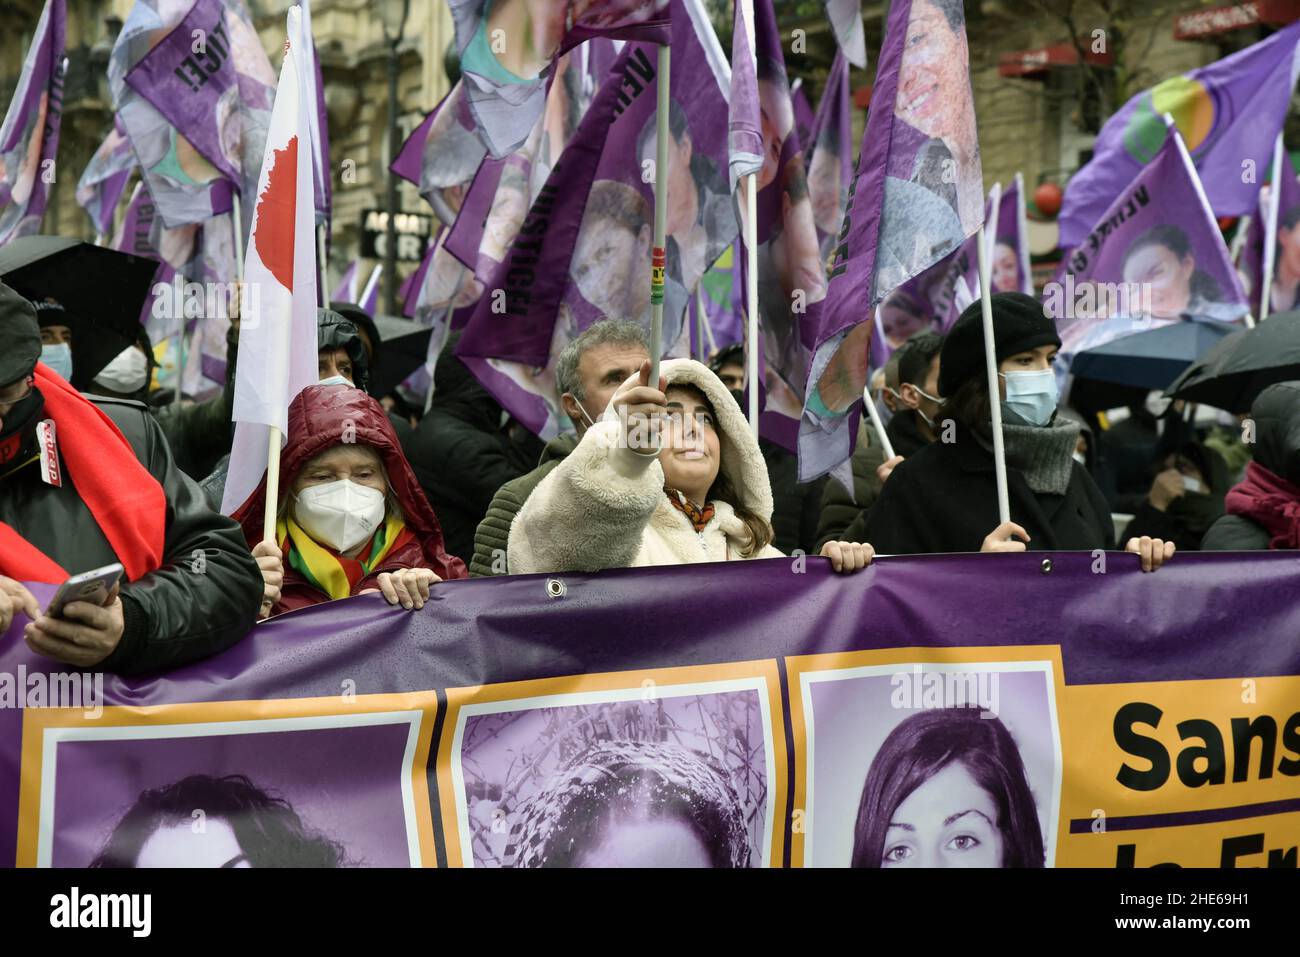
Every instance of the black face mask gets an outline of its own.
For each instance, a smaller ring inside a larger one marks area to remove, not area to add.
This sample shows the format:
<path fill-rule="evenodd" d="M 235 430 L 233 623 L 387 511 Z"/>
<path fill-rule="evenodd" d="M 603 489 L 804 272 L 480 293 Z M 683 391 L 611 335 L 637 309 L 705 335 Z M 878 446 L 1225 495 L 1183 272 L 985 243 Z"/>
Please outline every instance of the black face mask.
<path fill-rule="evenodd" d="M 745 396 L 744 390 L 728 390 L 742 411 L 746 411 Z"/>
<path fill-rule="evenodd" d="M 4 466 L 19 456 L 30 437 L 34 434 L 35 427 L 42 417 L 44 404 L 43 397 L 35 386 L 31 393 L 12 406 L 3 418 L 3 424 L 0 428 L 0 466 Z"/>

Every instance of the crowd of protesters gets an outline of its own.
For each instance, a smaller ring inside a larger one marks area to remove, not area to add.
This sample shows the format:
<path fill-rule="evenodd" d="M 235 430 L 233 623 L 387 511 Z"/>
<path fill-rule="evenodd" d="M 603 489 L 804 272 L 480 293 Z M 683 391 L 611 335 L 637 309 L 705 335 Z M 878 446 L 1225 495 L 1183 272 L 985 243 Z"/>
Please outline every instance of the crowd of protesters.
<path fill-rule="evenodd" d="M 79 348 L 94 326 L 58 304 L 56 289 L 34 303 L 0 283 L 0 631 L 24 615 L 23 637 L 34 652 L 65 663 L 123 673 L 156 673 L 216 653 L 238 641 L 258 620 L 321 602 L 374 592 L 402 608 L 421 609 L 438 582 L 459 578 L 770 558 L 795 553 L 825 556 L 836 573 L 856 573 L 880 554 L 1126 549 L 1152 572 L 1180 550 L 1300 548 L 1300 381 L 1265 387 L 1254 402 L 1255 443 L 1247 446 L 1232 429 L 1203 430 L 1179 402 L 1153 412 L 1144 392 L 1101 403 L 1082 386 L 1062 405 L 1053 366 L 1062 340 L 1039 302 L 1018 292 L 993 296 L 994 343 L 1011 520 L 999 522 L 990 388 L 978 301 L 943 335 L 925 331 L 904 342 L 872 380 L 893 456 L 863 417 L 852 459 L 852 490 L 834 478 L 800 483 L 793 453 L 753 434 L 746 419 L 744 354 L 738 345 L 717 351 L 708 365 L 689 359 L 666 359 L 653 383 L 648 341 L 640 325 L 611 318 L 594 323 L 562 350 L 554 368 L 560 405 L 574 428 L 544 444 L 511 418 L 447 345 L 436 364 L 431 402 L 421 417 L 398 397 L 369 395 L 370 373 L 382 344 L 370 315 L 348 303 L 318 310 L 319 383 L 301 392 L 290 405 L 271 538 L 263 535 L 267 480 L 229 517 L 219 512 L 232 439 L 231 410 L 239 325 L 232 317 L 225 390 L 201 402 L 150 404 L 155 359 L 146 337 L 92 368 Z M 53 582 L 116 562 L 125 572 L 102 605 L 79 600 L 47 615 L 23 582 Z"/>

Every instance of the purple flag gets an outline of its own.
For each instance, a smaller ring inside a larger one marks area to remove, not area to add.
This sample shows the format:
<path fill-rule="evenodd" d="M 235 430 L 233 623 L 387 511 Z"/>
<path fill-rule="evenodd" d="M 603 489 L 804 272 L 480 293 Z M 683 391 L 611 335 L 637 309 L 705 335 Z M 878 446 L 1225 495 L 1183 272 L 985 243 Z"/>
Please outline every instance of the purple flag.
<path fill-rule="evenodd" d="M 1044 288 L 1044 310 L 1057 321 L 1063 344 L 1058 369 L 1063 377 L 1074 354 L 1129 334 L 1176 323 L 1184 318 L 1240 322 L 1249 306 L 1189 156 L 1176 129 L 1171 127 L 1157 155 L 1113 202 L 1082 242 L 1064 258 L 1055 279 Z"/>
<path fill-rule="evenodd" d="M 839 46 L 839 54 L 845 56 L 856 68 L 865 69 L 867 62 L 861 0 L 823 0 L 827 17 L 831 24 Z"/>
<path fill-rule="evenodd" d="M 276 80 L 243 0 L 197 0 L 187 8 L 167 0 L 137 0 L 116 42 L 109 62 L 109 79 L 119 120 L 127 133 L 161 217 L 171 227 L 200 222 L 228 210 L 232 188 L 241 193 L 245 223 L 251 223 Z M 194 52 L 195 31 L 203 31 L 204 51 Z"/>
<path fill-rule="evenodd" d="M 826 294 L 826 269 L 818 245 L 813 198 L 810 193 L 803 148 L 795 127 L 795 116 L 785 68 L 781 34 L 771 0 L 754 0 L 758 89 L 763 121 L 763 164 L 757 175 L 758 306 L 762 356 L 764 408 L 760 421 L 760 434 L 794 452 L 810 353 L 804 344 L 803 326 Z"/>
<path fill-rule="evenodd" d="M 78 184 L 76 194 L 77 201 L 86 211 L 97 233 L 108 235 L 112 232 L 115 212 L 135 164 L 135 157 L 128 140 L 119 125 L 115 123 L 87 166 Z"/>
<path fill-rule="evenodd" d="M 361 293 L 360 297 L 356 302 L 364 311 L 371 315 L 375 315 L 378 304 L 380 284 L 383 271 L 383 264 L 377 264 L 372 271 Z"/>
<path fill-rule="evenodd" d="M 837 52 L 814 121 L 811 140 L 806 149 L 808 156 L 808 186 L 823 260 L 829 260 L 839 232 L 853 171 L 851 147 L 851 98 L 849 88 L 848 63 L 842 50 Z"/>
<path fill-rule="evenodd" d="M 455 26 L 463 87 L 482 142 L 492 157 L 503 158 L 521 147 L 542 113 L 553 59 L 586 40 L 604 38 L 666 43 L 669 37 L 669 0 L 553 0 L 545 5 L 524 0 L 448 0 Z"/>
<path fill-rule="evenodd" d="M 347 266 L 338 284 L 330 296 L 331 301 L 339 301 L 351 303 L 357 303 L 358 289 L 357 285 L 359 265 L 357 260 L 353 260 Z"/>
<path fill-rule="evenodd" d="M 1059 219 L 1061 248 L 1077 246 L 1119 194 L 1127 189 L 1143 168 L 1155 158 L 1165 140 L 1164 114 L 1172 114 L 1192 157 L 1215 215 L 1242 215 L 1254 210 L 1265 170 L 1271 165 L 1272 148 L 1286 117 L 1297 74 L 1297 42 L 1300 38 L 1300 23 L 1292 24 L 1267 39 L 1210 65 L 1167 80 L 1135 96 L 1106 122 L 1095 144 L 1093 158 L 1069 180 Z M 1247 162 L 1257 174 L 1245 176 Z"/>
<path fill-rule="evenodd" d="M 14 94 L 0 129 L 0 246 L 12 239 L 38 232 L 48 200 L 49 184 L 55 180 L 55 162 L 61 122 L 64 75 L 66 71 L 65 46 L 66 14 L 65 0 L 47 0 L 33 35 Z"/>
<path fill-rule="evenodd" d="M 791 87 L 791 97 L 795 120 L 795 128 L 800 146 L 808 146 L 812 144 L 812 131 L 815 120 L 815 115 L 802 85 L 802 78 L 796 78 Z"/>
<path fill-rule="evenodd" d="M 871 348 L 871 367 L 878 368 L 887 362 L 892 352 L 913 335 L 922 331 L 947 332 L 965 308 L 980 297 L 977 234 L 968 238 L 958 250 L 891 292 L 878 306 Z M 991 190 L 986 208 L 986 219 L 990 219 L 991 202 L 998 200 L 997 237 L 989 242 L 993 292 L 1018 291 L 1033 295 L 1025 220 L 1023 182 L 1019 172 L 1009 190 L 1003 192 L 998 184 Z"/>
<path fill-rule="evenodd" d="M 1239 273 L 1247 290 L 1253 315 L 1259 316 L 1263 275 L 1266 223 L 1272 188 L 1279 188 L 1277 225 L 1269 315 L 1300 308 L 1300 228 L 1300 184 L 1289 156 L 1284 155 L 1282 174 L 1274 176 L 1270 185 L 1261 190 L 1258 210 L 1250 221 L 1240 266 Z"/>
<path fill-rule="evenodd" d="M 450 333 L 458 324 L 457 320 L 470 311 L 481 295 L 482 288 L 475 280 L 471 271 L 449 253 L 445 245 L 449 230 L 443 226 L 434 237 L 420 266 L 414 274 L 412 317 L 422 325 L 433 327 L 425 364 L 410 375 L 400 386 L 400 391 L 408 400 L 422 404 L 430 390 L 437 360 Z"/>
<path fill-rule="evenodd" d="M 317 223 L 328 223 L 330 216 L 332 201 L 332 170 L 329 157 L 329 143 L 328 122 L 324 96 L 324 84 L 321 75 L 320 64 L 312 30 L 310 0 L 296 0 L 301 6 L 303 35 L 307 43 L 304 52 L 304 81 L 313 104 L 308 116 L 312 141 L 314 196 Z"/>
<path fill-rule="evenodd" d="M 738 242 L 727 249 L 705 274 L 700 283 L 705 307 L 705 320 L 708 327 L 705 344 L 709 347 L 708 351 L 743 342 L 745 333 L 743 327 L 744 306 L 743 269 L 739 258 L 742 248 Z"/>
<path fill-rule="evenodd" d="M 747 21 L 746 15 L 752 8 L 737 0 L 734 7 L 731 86 L 729 100 L 729 161 L 730 183 L 733 193 L 743 177 L 759 171 L 763 164 L 764 141 L 752 39 L 755 24 Z"/>
<path fill-rule="evenodd" d="M 392 172 L 417 185 L 421 194 L 430 204 L 441 222 L 448 226 L 455 221 L 467 190 L 486 154 L 486 150 L 478 138 L 465 96 L 463 81 L 459 81 L 409 137 L 390 166 Z"/>
<path fill-rule="evenodd" d="M 487 283 L 514 240 L 532 202 L 536 198 L 568 141 L 576 131 L 589 99 L 586 95 L 578 50 L 557 59 L 553 81 L 548 93 L 546 109 L 522 147 L 504 159 L 485 158 L 464 196 L 464 200 L 446 241 L 447 250 L 472 270 L 478 283 Z"/>
<path fill-rule="evenodd" d="M 982 224 L 984 200 L 963 9 L 958 5 L 937 6 L 927 0 L 898 0 L 889 9 L 868 120 L 832 266 L 827 296 L 805 324 L 804 346 L 817 351 L 811 364 L 799 439 L 800 475 L 805 481 L 826 473 L 850 457 L 867 375 L 868 349 L 875 307 L 889 292 L 956 250 Z"/>
<path fill-rule="evenodd" d="M 479 374 L 488 358 L 513 363 L 514 386 L 479 379 L 517 419 L 547 438 L 564 424 L 549 373 L 551 357 L 571 337 L 603 317 L 618 317 L 650 324 L 649 260 L 653 229 L 653 188 L 641 175 L 655 156 L 656 49 L 648 44 L 628 44 L 537 198 L 507 258 L 492 278 L 458 348 Z M 663 337 L 665 354 L 684 354 L 690 348 L 684 316 L 690 293 L 707 269 L 735 239 L 738 228 L 727 178 L 727 90 L 730 84 L 725 58 L 698 0 L 673 0 L 671 107 L 668 181 L 667 260 Z"/>

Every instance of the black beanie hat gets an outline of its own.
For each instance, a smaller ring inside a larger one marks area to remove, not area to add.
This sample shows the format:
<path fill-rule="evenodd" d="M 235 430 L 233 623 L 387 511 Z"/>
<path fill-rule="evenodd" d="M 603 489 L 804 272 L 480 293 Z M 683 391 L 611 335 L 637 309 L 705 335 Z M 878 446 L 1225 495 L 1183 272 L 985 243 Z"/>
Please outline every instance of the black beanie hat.
<path fill-rule="evenodd" d="M 34 307 L 30 302 L 10 287 L 0 281 L 0 386 L 8 385 L 24 378 L 32 372 L 42 353 L 41 340 Z"/>
<path fill-rule="evenodd" d="M 1060 347 L 1061 343 L 1054 321 L 1045 314 L 1042 304 L 1032 296 L 1019 292 L 995 293 L 991 298 L 996 362 L 1000 362 L 1010 356 L 1048 344 Z M 941 351 L 939 388 L 942 396 L 948 398 L 973 377 L 985 374 L 985 356 L 983 332 L 982 303 L 977 299 L 966 308 L 947 334 Z"/>

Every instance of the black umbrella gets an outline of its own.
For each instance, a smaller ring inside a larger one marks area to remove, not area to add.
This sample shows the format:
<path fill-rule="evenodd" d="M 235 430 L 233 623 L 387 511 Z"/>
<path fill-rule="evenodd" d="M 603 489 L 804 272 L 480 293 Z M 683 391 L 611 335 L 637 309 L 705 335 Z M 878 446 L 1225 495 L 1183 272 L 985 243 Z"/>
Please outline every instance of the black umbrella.
<path fill-rule="evenodd" d="M 1239 330 L 1238 326 L 1220 322 L 1187 319 L 1173 324 L 1121 337 L 1077 354 L 1071 363 L 1071 371 L 1076 377 L 1149 390 L 1163 389 L 1176 379 L 1180 373 L 1225 337 Z"/>
<path fill-rule="evenodd" d="M 1300 379 L 1300 310 L 1272 315 L 1253 329 L 1240 330 L 1226 337 L 1183 373 L 1165 392 L 1166 397 L 1201 403 L 1235 413 L 1248 413 L 1256 396 L 1267 386 L 1279 382 Z"/>
<path fill-rule="evenodd" d="M 380 315 L 374 317 L 373 321 L 380 338 L 370 376 L 370 393 L 378 398 L 389 395 L 396 387 L 425 362 L 433 329 L 409 319 Z"/>
<path fill-rule="evenodd" d="M 73 333 L 74 385 L 87 389 L 90 380 L 113 358 L 137 340 L 141 330 L 140 317 L 159 265 L 157 261 L 66 237 L 39 235 L 17 239 L 0 248 L 0 279 L 30 301 L 55 300 L 68 312 Z"/>

